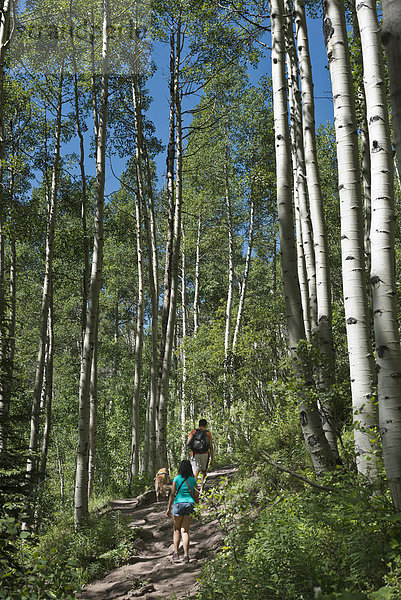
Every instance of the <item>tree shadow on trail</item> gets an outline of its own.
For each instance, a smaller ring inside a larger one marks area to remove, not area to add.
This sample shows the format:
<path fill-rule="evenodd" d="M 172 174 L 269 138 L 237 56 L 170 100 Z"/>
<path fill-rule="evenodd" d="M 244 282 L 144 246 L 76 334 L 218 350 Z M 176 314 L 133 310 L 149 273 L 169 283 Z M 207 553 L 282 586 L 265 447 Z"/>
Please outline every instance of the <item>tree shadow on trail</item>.
<path fill-rule="evenodd" d="M 77 597 L 80 600 L 129 600 L 135 598 L 142 598 L 146 600 L 167 600 L 172 597 L 179 599 L 193 596 L 196 592 L 199 578 L 203 564 L 216 552 L 221 545 L 223 536 L 217 519 L 205 521 L 202 516 L 195 518 L 191 526 L 190 561 L 187 565 L 181 561 L 173 563 L 171 557 L 173 549 L 172 538 L 173 529 L 171 518 L 166 517 L 167 500 L 159 503 L 154 502 L 154 492 L 148 492 L 135 499 L 119 500 L 112 503 L 112 510 L 117 510 L 128 519 L 128 525 L 137 531 L 138 537 L 134 542 L 135 554 L 130 557 L 128 563 L 108 573 L 105 578 L 85 587 Z M 206 490 L 215 485 L 224 477 L 232 478 L 236 470 L 235 465 L 212 472 L 208 475 Z"/>

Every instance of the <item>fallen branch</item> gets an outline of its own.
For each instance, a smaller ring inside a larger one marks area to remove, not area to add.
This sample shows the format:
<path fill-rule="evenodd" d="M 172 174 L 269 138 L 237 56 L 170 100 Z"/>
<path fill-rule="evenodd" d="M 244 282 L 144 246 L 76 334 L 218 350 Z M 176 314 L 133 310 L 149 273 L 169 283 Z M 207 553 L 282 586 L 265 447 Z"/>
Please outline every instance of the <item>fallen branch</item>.
<path fill-rule="evenodd" d="M 282 466 L 278 463 L 265 451 L 261 450 L 261 454 L 267 459 L 270 464 L 276 468 L 281 471 L 289 474 L 303 481 L 311 486 L 324 491 L 336 492 L 337 490 L 333 488 L 327 486 L 323 486 L 316 483 L 289 469 Z"/>

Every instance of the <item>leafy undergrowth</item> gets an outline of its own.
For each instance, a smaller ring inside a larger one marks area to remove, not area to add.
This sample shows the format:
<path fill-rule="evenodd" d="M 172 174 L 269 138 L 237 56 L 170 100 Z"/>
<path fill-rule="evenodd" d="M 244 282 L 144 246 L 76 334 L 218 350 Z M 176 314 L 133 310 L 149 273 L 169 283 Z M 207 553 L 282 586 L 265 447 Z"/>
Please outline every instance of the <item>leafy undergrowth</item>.
<path fill-rule="evenodd" d="M 225 545 L 212 561 L 204 568 L 197 600 L 312 600 L 319 597 L 325 600 L 393 600 L 401 598 L 400 515 L 395 514 L 385 495 L 369 486 L 363 485 L 353 476 L 332 478 L 329 484 L 335 488 L 335 492 L 323 491 L 306 486 L 300 489 L 298 481 L 291 487 L 291 478 L 283 476 L 281 489 L 272 490 L 264 474 L 253 473 L 249 476 L 244 475 L 231 485 L 225 482 L 212 491 L 207 501 L 211 515 L 218 513 L 222 528 L 226 533 Z"/>
<path fill-rule="evenodd" d="M 107 572 L 116 567 L 126 563 L 133 552 L 133 544 L 137 535 L 128 525 L 118 511 L 104 510 L 104 501 L 100 501 L 103 511 L 99 506 L 93 506 L 90 519 L 85 527 L 78 532 L 74 531 L 72 516 L 63 515 L 43 533 L 39 535 L 22 530 L 20 523 L 13 517 L 0 517 L 0 600 L 15 600 L 26 599 L 33 600 L 58 598 L 64 600 L 75 600 L 75 593 L 83 585 L 103 576 Z"/>

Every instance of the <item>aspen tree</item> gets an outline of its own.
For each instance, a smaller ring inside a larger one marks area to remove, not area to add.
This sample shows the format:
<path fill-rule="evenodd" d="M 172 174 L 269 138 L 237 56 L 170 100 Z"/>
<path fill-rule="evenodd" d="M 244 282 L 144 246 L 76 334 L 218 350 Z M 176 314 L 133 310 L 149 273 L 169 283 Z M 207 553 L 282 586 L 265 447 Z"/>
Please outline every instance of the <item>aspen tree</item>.
<path fill-rule="evenodd" d="M 316 270 L 312 228 L 307 197 L 306 183 L 305 160 L 303 143 L 302 116 L 300 93 L 298 84 L 299 72 L 297 66 L 291 10 L 286 0 L 285 9 L 287 13 L 285 33 L 288 79 L 291 132 L 291 142 L 294 188 L 294 200 L 296 227 L 297 255 L 298 259 L 298 273 L 302 302 L 304 323 L 306 339 L 311 340 L 311 336 L 315 337 L 317 332 Z"/>
<path fill-rule="evenodd" d="M 90 281 L 90 289 L 82 357 L 79 390 L 79 427 L 75 489 L 74 522 L 76 529 L 80 528 L 88 516 L 88 471 L 89 447 L 90 383 L 94 344 L 97 325 L 103 254 L 103 227 L 105 172 L 105 153 L 108 91 L 109 64 L 110 9 L 109 0 L 104 0 L 103 7 L 102 61 L 101 94 L 98 127 L 95 119 L 96 148 L 96 190 L 95 231 Z"/>
<path fill-rule="evenodd" d="M 232 354 L 234 355 L 237 343 L 241 323 L 244 309 L 247 288 L 250 269 L 253 245 L 255 212 L 255 203 L 252 188 L 252 182 L 251 185 L 250 214 L 247 250 L 244 269 L 240 293 L 240 296 L 232 342 Z"/>
<path fill-rule="evenodd" d="M 373 393 L 374 379 L 374 364 L 371 344 L 365 274 L 363 232 L 363 224 L 358 147 L 354 95 L 345 22 L 344 5 L 343 0 L 325 0 L 323 28 L 330 71 L 334 104 L 334 116 L 336 135 L 341 221 L 341 242 L 344 300 L 351 382 L 355 447 L 358 471 L 371 479 L 376 478 L 376 468 L 374 452 L 374 443 L 376 420 Z"/>
<path fill-rule="evenodd" d="M 371 263 L 370 280 L 372 292 L 376 354 L 376 368 L 378 384 L 379 422 L 386 473 L 393 501 L 396 508 L 401 511 L 401 421 L 399 416 L 401 408 L 401 389 L 399 383 L 401 376 L 401 357 L 400 340 L 397 316 L 394 248 L 395 242 L 395 219 L 393 177 L 393 161 L 386 93 L 379 32 L 380 32 L 374 0 L 355 1 L 362 46 L 363 69 L 369 136 L 371 167 L 371 200 L 372 204 L 371 221 Z"/>
<path fill-rule="evenodd" d="M 137 259 L 138 273 L 138 290 L 137 315 L 135 345 L 135 359 L 134 382 L 132 409 L 131 464 L 130 481 L 139 474 L 139 405 L 142 371 L 143 339 L 144 309 L 144 280 L 143 257 L 141 206 L 144 200 L 144 195 L 139 148 L 137 144 L 136 155 L 136 188 L 137 188 L 135 205 L 136 223 Z"/>
<path fill-rule="evenodd" d="M 176 310 L 178 291 L 178 272 L 181 236 L 182 194 L 182 161 L 183 157 L 182 136 L 181 99 L 180 74 L 181 50 L 183 43 L 183 35 L 181 31 L 181 16 L 179 16 L 177 24 L 174 77 L 174 98 L 176 122 L 176 167 L 174 216 L 173 225 L 171 276 L 170 293 L 163 360 L 162 365 L 160 383 L 160 392 L 158 408 L 157 451 L 157 464 L 167 464 L 167 430 L 167 408 L 169 389 L 169 384 L 176 318 Z"/>
<path fill-rule="evenodd" d="M 226 145 L 225 152 L 224 174 L 225 188 L 225 197 L 227 226 L 228 246 L 228 280 L 226 305 L 224 346 L 225 360 L 225 383 L 227 383 L 227 374 L 231 373 L 232 359 L 231 348 L 232 350 L 232 307 L 234 291 L 234 246 L 232 216 L 231 196 L 228 171 L 229 155 L 228 148 Z M 224 410 L 230 411 L 231 403 L 230 393 L 225 388 L 224 393 Z"/>
<path fill-rule="evenodd" d="M 317 328 L 317 341 L 321 356 L 321 361 L 316 374 L 322 420 L 325 433 L 337 461 L 339 461 L 335 420 L 335 408 L 329 395 L 335 363 L 334 348 L 332 332 L 332 314 L 330 276 L 326 230 L 323 207 L 323 202 L 317 158 L 315 127 L 315 111 L 313 89 L 313 82 L 304 0 L 294 0 L 294 10 L 302 99 L 302 122 L 306 179 L 309 198 L 310 215 L 312 227 L 316 272 Z"/>
<path fill-rule="evenodd" d="M 200 258 L 200 244 L 202 228 L 202 222 L 201 215 L 199 212 L 198 221 L 197 233 L 196 252 L 195 273 L 194 292 L 193 309 L 194 329 L 194 336 L 197 333 L 199 325 L 199 300 L 198 302 L 199 294 L 199 280 Z"/>
<path fill-rule="evenodd" d="M 180 356 L 182 368 L 181 391 L 181 434 L 182 438 L 181 455 L 181 459 L 185 458 L 187 448 L 186 447 L 186 395 L 187 373 L 186 348 L 185 347 L 187 332 L 187 314 L 186 291 L 186 260 L 185 243 L 184 228 L 182 225 L 182 237 L 183 243 L 181 261 L 181 303 L 182 325 L 182 335 L 180 349 Z"/>
<path fill-rule="evenodd" d="M 137 175 L 140 179 L 141 201 L 148 261 L 148 271 L 152 318 L 152 349 L 150 369 L 149 395 L 145 427 L 145 433 L 142 466 L 142 471 L 146 473 L 152 473 L 151 469 L 154 464 L 155 448 L 154 436 L 149 436 L 149 427 L 154 433 L 155 423 L 155 414 L 157 401 L 158 349 L 158 259 L 152 181 L 149 161 L 143 129 L 140 77 L 134 72 L 132 87 L 135 119 L 136 142 L 137 146 L 136 156 L 139 168 Z M 147 205 L 145 195 L 145 189 L 149 200 L 149 211 Z M 135 445 L 139 451 L 139 438 Z M 146 179 L 146 185 L 142 178 Z M 151 439 L 153 440 L 151 449 Z M 146 173 L 143 177 L 142 172 Z"/>
<path fill-rule="evenodd" d="M 168 208 L 166 244 L 163 284 L 164 288 L 161 325 L 160 350 L 157 395 L 155 399 L 155 406 L 151 406 L 149 412 L 149 457 L 148 472 L 153 473 L 156 467 L 156 455 L 157 449 L 160 445 L 160 429 L 162 416 L 159 409 L 162 387 L 170 376 L 164 370 L 164 363 L 166 355 L 166 342 L 167 328 L 169 316 L 172 281 L 175 223 L 175 205 L 174 182 L 175 177 L 174 162 L 176 143 L 176 105 L 177 97 L 176 88 L 177 66 L 179 69 L 179 58 L 177 63 L 177 47 L 180 51 L 177 40 L 178 33 L 172 22 L 170 36 L 170 80 L 169 84 L 170 98 L 169 131 L 169 137 L 166 160 L 167 174 L 167 186 Z M 163 402 L 168 390 L 168 386 L 163 392 Z M 167 359 L 165 366 L 169 363 Z"/>
<path fill-rule="evenodd" d="M 399 177 L 401 173 L 401 75 L 400 71 L 401 57 L 401 3 L 397 0 L 382 0 L 383 21 L 382 26 L 382 40 L 385 48 L 387 60 L 390 85 L 390 93 L 392 109 L 392 126 L 397 159 L 398 173 Z"/>
<path fill-rule="evenodd" d="M 287 104 L 287 89 L 285 77 L 285 65 L 283 23 L 283 0 L 270 0 L 271 27 L 272 37 L 272 73 L 277 182 L 277 200 L 280 240 L 280 247 L 287 321 L 290 349 L 295 365 L 297 365 L 297 345 L 305 336 L 303 324 L 301 300 L 297 272 L 297 264 L 293 224 L 291 185 L 290 145 Z M 306 400 L 302 398 L 299 404 L 300 421 L 306 445 L 311 457 L 315 471 L 319 474 L 333 468 L 335 463 L 330 447 L 324 435 L 316 403 L 311 399 Z"/>
<path fill-rule="evenodd" d="M 52 170 L 51 189 L 46 191 L 47 197 L 47 224 L 45 270 L 40 317 L 39 344 L 35 374 L 35 378 L 31 412 L 29 447 L 29 455 L 27 460 L 26 471 L 27 482 L 31 482 L 37 471 L 36 453 L 38 449 L 39 435 L 39 427 L 41 396 L 43 387 L 43 380 L 45 365 L 48 320 L 52 289 L 54 244 L 57 208 L 57 196 L 59 177 L 60 147 L 61 136 L 63 75 L 63 67 L 59 79 L 56 124 L 54 159 Z"/>

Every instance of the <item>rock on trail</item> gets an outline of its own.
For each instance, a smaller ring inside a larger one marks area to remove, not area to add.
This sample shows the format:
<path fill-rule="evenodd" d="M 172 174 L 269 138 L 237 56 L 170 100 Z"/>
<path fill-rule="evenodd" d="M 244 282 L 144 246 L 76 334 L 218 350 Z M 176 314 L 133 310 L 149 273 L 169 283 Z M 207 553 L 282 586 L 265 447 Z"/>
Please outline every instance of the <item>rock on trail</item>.
<path fill-rule="evenodd" d="M 129 518 L 129 526 L 137 530 L 140 536 L 135 542 L 137 553 L 130 558 L 129 563 L 108 573 L 105 578 L 85 587 L 77 597 L 78 600 L 130 600 L 136 598 L 147 600 L 167 600 L 172 597 L 179 599 L 195 595 L 197 588 L 197 581 L 204 563 L 221 545 L 223 535 L 220 529 L 218 520 L 206 520 L 199 517 L 193 520 L 190 531 L 191 538 L 190 547 L 190 561 L 187 565 L 182 562 L 182 546 L 179 562 L 172 562 L 171 557 L 173 549 L 172 538 L 173 530 L 172 519 L 165 516 L 167 501 L 155 503 L 153 492 L 148 492 L 137 498 L 112 502 L 112 509 L 118 510 Z M 215 485 L 223 478 L 231 478 L 236 470 L 236 466 L 230 466 L 208 474 L 206 490 Z"/>

